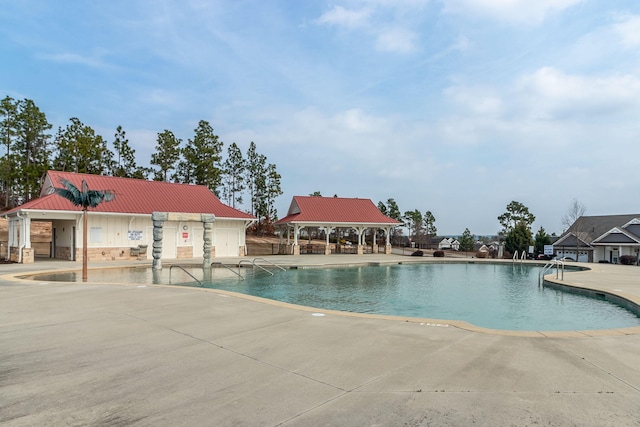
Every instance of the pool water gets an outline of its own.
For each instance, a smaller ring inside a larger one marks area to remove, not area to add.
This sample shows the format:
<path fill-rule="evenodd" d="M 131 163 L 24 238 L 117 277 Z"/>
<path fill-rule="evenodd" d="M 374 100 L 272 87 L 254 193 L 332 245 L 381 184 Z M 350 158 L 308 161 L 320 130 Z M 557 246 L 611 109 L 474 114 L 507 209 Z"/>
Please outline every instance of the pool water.
<path fill-rule="evenodd" d="M 320 309 L 446 320 L 462 320 L 481 327 L 506 330 L 537 331 L 556 331 L 610 329 L 639 326 L 640 318 L 630 311 L 611 302 L 538 285 L 538 276 L 542 267 L 519 264 L 463 263 L 430 264 L 421 264 L 290 270 L 284 271 L 272 269 L 274 276 L 257 269 L 242 268 L 242 273 L 246 280 L 241 280 L 230 270 L 213 268 L 211 282 L 203 285 L 208 288 L 227 290 Z M 169 268 L 153 273 L 147 268 L 89 271 L 89 280 L 116 283 L 170 283 Z M 35 276 L 39 280 L 79 280 L 79 273 L 72 272 Z M 173 269 L 171 283 L 191 281 L 187 274 Z M 203 277 L 202 268 L 194 268 L 188 271 L 199 279 Z M 194 282 L 182 284 L 200 286 Z"/>
<path fill-rule="evenodd" d="M 640 325 L 640 318 L 628 310 L 610 302 L 553 289 L 538 285 L 538 277 L 541 267 L 484 263 L 472 264 L 424 264 L 323 269 L 308 269 L 277 272 L 272 276 L 264 273 L 257 273 L 244 281 L 233 280 L 217 281 L 207 286 L 306 306 L 343 311 L 435 319 L 462 320 L 485 328 L 509 330 L 540 330 L 551 331 L 609 329 Z"/>

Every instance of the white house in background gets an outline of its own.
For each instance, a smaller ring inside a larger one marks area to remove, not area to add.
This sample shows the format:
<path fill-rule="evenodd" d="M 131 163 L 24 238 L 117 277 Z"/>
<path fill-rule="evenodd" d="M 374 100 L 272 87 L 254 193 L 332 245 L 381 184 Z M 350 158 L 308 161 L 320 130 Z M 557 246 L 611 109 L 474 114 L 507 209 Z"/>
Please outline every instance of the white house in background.
<path fill-rule="evenodd" d="M 448 249 L 458 251 L 460 247 L 460 245 L 459 241 L 453 238 L 448 238 L 444 237 L 438 244 L 438 249 L 440 250 L 444 250 Z"/>
<path fill-rule="evenodd" d="M 115 200 L 103 203 L 88 210 L 88 260 L 152 259 L 153 231 L 152 212 L 207 215 L 207 221 L 214 217 L 211 247 L 211 257 L 244 256 L 246 228 L 255 221 L 255 217 L 225 205 L 205 186 L 172 183 L 106 176 L 50 171 L 46 174 L 40 197 L 0 215 L 8 219 L 9 229 L 8 255 L 13 262 L 34 262 L 34 253 L 31 246 L 30 231 L 30 221 L 44 221 L 52 223 L 52 244 L 51 257 L 66 260 L 81 260 L 83 236 L 82 209 L 55 193 L 55 188 L 63 188 L 60 180 L 65 179 L 81 189 L 83 179 L 91 190 L 109 190 L 116 195 Z M 163 230 L 162 258 L 203 258 L 204 242 L 204 224 L 199 221 L 177 221 L 164 221 Z M 170 217 L 180 218 L 179 214 Z"/>
<path fill-rule="evenodd" d="M 560 258 L 567 257 L 582 262 L 601 262 L 619 263 L 622 256 L 630 256 L 635 257 L 637 263 L 640 250 L 640 214 L 629 214 L 627 215 L 585 216 L 578 218 L 560 238 L 553 244 L 555 255 Z"/>

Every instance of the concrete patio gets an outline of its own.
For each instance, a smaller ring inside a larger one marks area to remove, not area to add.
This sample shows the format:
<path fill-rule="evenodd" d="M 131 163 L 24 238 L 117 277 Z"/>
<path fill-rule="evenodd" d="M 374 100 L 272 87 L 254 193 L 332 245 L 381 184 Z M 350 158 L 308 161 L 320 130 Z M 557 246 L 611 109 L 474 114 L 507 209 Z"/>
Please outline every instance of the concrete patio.
<path fill-rule="evenodd" d="M 9 275 L 27 271 L 81 267 L 72 263 L 39 262 L 30 266 L 0 265 L 0 321 L 0 422 L 4 425 L 119 425 L 312 426 L 445 426 L 478 425 L 627 426 L 640 425 L 640 327 L 625 330 L 581 332 L 565 334 L 513 334 L 458 327 L 455 322 L 441 323 L 365 317 L 307 310 L 211 290 L 156 286 L 38 282 L 18 280 Z M 640 300 L 640 271 L 637 267 L 593 265 L 593 272 L 566 273 L 564 282 L 600 288 Z M 295 263 L 314 265 L 362 262 L 413 262 L 410 257 L 373 255 L 363 258 L 330 256 L 277 257 L 278 264 Z"/>

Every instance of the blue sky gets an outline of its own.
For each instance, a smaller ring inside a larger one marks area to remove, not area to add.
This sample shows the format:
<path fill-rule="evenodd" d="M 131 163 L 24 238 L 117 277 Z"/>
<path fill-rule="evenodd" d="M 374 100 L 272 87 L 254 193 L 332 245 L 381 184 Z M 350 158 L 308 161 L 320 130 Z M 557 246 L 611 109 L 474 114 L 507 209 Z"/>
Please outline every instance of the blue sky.
<path fill-rule="evenodd" d="M 57 130 L 75 116 L 111 142 L 116 126 L 123 125 L 140 164 L 147 165 L 158 133 L 168 128 L 186 142 L 201 118 L 210 122 L 226 146 L 235 141 L 245 152 L 251 140 L 282 175 L 283 194 L 277 204 L 280 217 L 285 215 L 292 196 L 320 192 L 326 196 L 371 198 L 375 203 L 394 197 L 401 210 L 433 211 L 440 234 L 460 234 L 467 228 L 476 235 L 494 233 L 501 229 L 497 219 L 512 199 L 525 204 L 536 217 L 534 232 L 542 225 L 549 233 L 562 231 L 561 220 L 574 197 L 584 204 L 591 215 L 639 213 L 640 151 L 640 3 L 636 0 L 349 0 L 317 1 L 276 0 L 166 1 L 60 1 L 0 0 L 0 96 L 34 100 Z"/>

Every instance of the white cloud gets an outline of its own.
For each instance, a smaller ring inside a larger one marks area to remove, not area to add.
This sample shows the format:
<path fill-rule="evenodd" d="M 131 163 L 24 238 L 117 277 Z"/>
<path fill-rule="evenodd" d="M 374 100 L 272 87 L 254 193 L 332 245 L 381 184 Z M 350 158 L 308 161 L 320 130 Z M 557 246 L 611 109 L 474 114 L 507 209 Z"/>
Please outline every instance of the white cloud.
<path fill-rule="evenodd" d="M 382 32 L 377 36 L 376 46 L 380 51 L 384 51 L 404 53 L 410 53 L 416 49 L 415 44 L 416 34 L 410 31 L 404 30 L 406 29 L 396 27 Z"/>
<path fill-rule="evenodd" d="M 372 11 L 368 8 L 364 8 L 357 10 L 351 9 L 347 9 L 341 6 L 334 6 L 334 7 L 320 16 L 316 21 L 316 23 L 340 26 L 348 28 L 355 28 L 367 26 L 369 25 L 369 21 Z"/>
<path fill-rule="evenodd" d="M 442 0 L 444 4 L 444 11 L 447 13 L 464 14 L 473 14 L 513 23 L 524 23 L 537 24 L 544 20 L 548 15 L 555 14 L 586 0 Z"/>
<path fill-rule="evenodd" d="M 633 47 L 640 46 L 640 15 L 624 15 L 618 23 L 614 25 L 614 30 L 620 37 L 625 45 L 629 47 Z"/>
<path fill-rule="evenodd" d="M 416 50 L 417 26 L 415 19 L 424 4 L 424 0 L 412 0 L 401 2 L 375 1 L 366 1 L 364 6 L 349 9 L 342 6 L 336 6 L 321 15 L 315 22 L 320 25 L 329 25 L 352 31 L 358 31 L 372 38 L 373 43 L 377 50 L 384 52 L 410 53 Z"/>
<path fill-rule="evenodd" d="M 623 113 L 630 109 L 638 110 L 640 106 L 640 79 L 632 75 L 592 76 L 566 74 L 552 67 L 543 67 L 532 74 L 521 77 L 516 84 L 516 90 L 526 102 L 530 112 L 544 118 L 552 119 L 578 117 L 595 120 L 601 119 L 603 115 L 609 115 L 615 113 Z"/>
<path fill-rule="evenodd" d="M 104 62 L 101 55 L 81 55 L 76 53 L 64 52 L 65 53 L 45 54 L 41 54 L 37 56 L 40 58 L 48 61 L 52 61 L 58 63 L 64 63 L 73 65 L 78 64 L 95 68 L 99 68 L 112 67 L 112 66 Z"/>

